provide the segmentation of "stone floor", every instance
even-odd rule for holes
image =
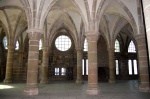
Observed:
[[[0,99],[150,99],[150,93],[147,93],[139,92],[138,87],[138,81],[133,80],[131,81],[116,81],[118,82],[114,84],[104,83],[99,83],[100,93],[100,94],[95,96],[91,96],[86,94],[86,90],[87,82],[83,83],[85,84],[79,85],[75,84],[75,82],[69,81],[54,81],[48,84],[39,84],[39,95],[33,96],[26,96],[23,92],[23,91],[25,87],[25,83],[6,84],[0,83]]]

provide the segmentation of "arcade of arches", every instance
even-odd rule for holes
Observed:
[[[150,18],[150,1],[148,0],[131,0],[0,0],[0,80],[7,84],[8,83],[14,83],[20,81],[26,82],[25,93],[28,95],[36,95],[39,93],[37,83],[48,83],[53,80],[74,80],[78,84],[82,84],[86,79],[88,82],[86,92],[88,94],[95,95],[99,93],[99,87],[97,86],[99,82],[114,83],[118,80],[129,80],[134,79],[139,80],[139,90],[147,93],[150,89],[149,82],[149,77],[148,54],[149,50],[148,49],[149,39],[145,34],[149,35],[150,26],[149,16]],[[143,24],[146,20],[146,25]],[[144,19],[145,14],[145,20]]]

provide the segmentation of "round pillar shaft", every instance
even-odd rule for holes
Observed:
[[[13,70],[12,72],[13,66],[14,52],[14,46],[10,46],[9,44],[8,48],[7,59],[6,67],[6,71],[4,83],[12,83],[12,74]]]
[[[87,35],[88,45],[88,83],[87,90],[87,94],[93,95],[97,95],[99,93],[98,82],[98,73],[97,58],[97,46],[98,34],[91,33],[93,34],[87,34],[86,37]]]
[[[43,53],[42,62],[41,75],[41,79],[40,83],[46,84],[47,82],[48,84],[48,67],[49,53],[49,48],[47,47],[43,47]]]
[[[82,55],[83,57],[82,49],[77,49],[77,78],[76,83],[78,84],[82,84],[83,83],[82,72]]]
[[[137,45],[138,49],[138,53],[139,65],[140,79],[140,83],[139,90],[143,92],[150,92],[149,78],[148,63],[147,57],[146,46],[145,38],[144,34],[142,35],[138,35],[136,38],[137,43],[138,47]]]
[[[41,35],[42,32],[37,30],[36,28],[35,30],[34,29],[26,31],[28,32],[29,40],[29,49],[28,58],[28,62],[27,77],[27,83],[26,88],[24,92],[26,93],[24,94],[31,95],[37,95],[39,93],[37,84],[38,82],[38,70],[39,54],[39,39]]]
[[[115,75],[116,77],[115,72],[116,74],[115,69],[115,63],[114,52],[114,48],[109,48],[109,53],[108,51],[109,55],[109,83],[115,83],[116,81],[115,77],[116,79]]]

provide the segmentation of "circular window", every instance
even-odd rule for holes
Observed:
[[[71,41],[69,37],[64,35],[62,35],[58,37],[57,38],[55,41],[55,45],[58,50],[63,51],[67,51],[71,46]]]

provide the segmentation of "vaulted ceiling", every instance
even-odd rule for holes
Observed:
[[[130,30],[133,34],[137,34],[139,30],[138,24],[139,25],[140,24],[137,16],[138,14],[137,7],[138,5],[137,0],[1,0],[0,3],[0,20],[2,23],[5,30],[7,36],[15,39],[14,42],[19,36],[22,33],[28,28],[34,28],[43,29],[44,33],[44,39],[49,39],[54,36],[56,31],[63,27],[66,29],[70,30],[73,36],[74,36],[74,40],[75,42],[84,40],[84,35],[87,31],[91,31],[92,30],[100,32],[101,36],[102,34],[106,40],[115,39],[120,31],[127,25],[134,29]],[[47,43],[49,42],[44,42]]]

